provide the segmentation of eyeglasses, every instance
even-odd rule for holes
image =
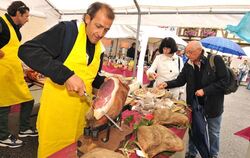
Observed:
[[[192,54],[193,51],[189,50],[190,51],[185,51],[185,54],[188,55]]]
[[[188,55],[189,55],[198,50],[200,49],[194,49],[192,50],[185,51],[185,54]]]

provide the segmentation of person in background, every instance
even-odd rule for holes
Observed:
[[[20,28],[28,21],[29,17],[29,8],[21,1],[13,1],[7,9],[7,13],[0,18],[0,72],[0,93],[1,91],[0,100],[0,146],[5,147],[16,148],[22,146],[23,142],[10,133],[8,129],[8,115],[10,112],[11,106],[17,104],[21,104],[19,132],[18,136],[21,137],[33,136],[37,136],[38,134],[36,130],[31,128],[30,123],[30,116],[34,105],[34,101],[27,85],[25,81],[22,67],[21,62],[17,55],[20,42],[22,37],[20,32]]]
[[[223,61],[224,59],[225,65],[227,62],[227,56],[222,55]]]
[[[86,13],[83,18],[83,22],[73,21],[61,22],[50,29],[22,45],[19,50],[19,56],[28,66],[46,76],[47,76],[44,86],[41,98],[41,104],[38,116],[37,126],[39,137],[38,158],[42,158],[46,157],[77,141],[82,134],[85,126],[85,115],[88,111],[90,107],[88,100],[84,95],[92,96],[93,91],[93,87],[98,89],[105,80],[105,76],[100,76],[99,73],[101,70],[104,53],[103,47],[100,41],[109,30],[115,17],[113,10],[110,6],[104,3],[96,2],[89,6]],[[65,39],[69,49],[65,49]],[[67,30],[70,30],[71,35],[67,34]]]
[[[171,80],[163,82],[157,85],[158,88],[173,88],[182,86],[186,83],[186,103],[191,106],[193,101],[196,97],[193,96],[197,96],[199,104],[204,107],[205,117],[206,115],[208,126],[208,130],[210,145],[210,154],[211,158],[217,158],[219,153],[219,147],[220,131],[223,109],[224,105],[224,91],[227,86],[229,81],[229,77],[226,66],[221,56],[217,55],[215,56],[214,60],[216,67],[216,71],[214,75],[210,75],[213,71],[210,66],[209,61],[209,56],[204,51],[200,42],[198,41],[190,41],[186,47],[185,50],[188,60],[185,64],[181,72],[176,79]],[[187,153],[185,158],[195,158],[197,154],[196,148],[191,139],[189,139],[189,149]]]
[[[229,56],[228,55],[226,62],[226,66],[230,67],[231,66],[232,58]]]
[[[127,51],[127,57],[129,57],[133,59],[134,59],[135,55],[135,52],[136,44],[134,41],[131,46]]]
[[[183,62],[183,63],[187,63],[186,62],[188,59],[184,52],[185,47],[182,45],[178,45],[178,49],[176,53],[178,56],[182,58]]]
[[[238,66],[239,73],[238,80],[238,81],[239,86],[241,82],[246,75],[248,75],[249,67],[247,60],[243,60],[245,61]]]
[[[170,37],[167,37],[162,40],[160,45],[159,48],[160,55],[157,55],[150,68],[146,72],[149,78],[150,79],[155,80],[154,87],[158,84],[163,82],[167,80],[171,80],[177,77],[181,70],[183,66],[183,62],[181,58],[174,53],[177,51],[177,47],[176,43],[174,39]],[[173,93],[173,98],[177,100],[181,97],[179,96],[183,93],[183,89],[181,92],[181,88],[176,88],[167,90]]]
[[[152,64],[156,56],[160,54],[159,52],[159,48],[155,49],[152,53],[151,58],[149,62],[151,64]]]

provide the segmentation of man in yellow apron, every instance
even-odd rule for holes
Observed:
[[[14,148],[22,146],[22,141],[18,139],[13,135],[9,133],[8,128],[8,115],[10,111],[10,105],[21,104],[20,121],[20,128],[19,137],[37,136],[37,131],[30,128],[29,118],[33,107],[34,101],[29,90],[24,78],[21,62],[17,55],[20,42],[21,38],[21,34],[19,31],[20,27],[24,25],[28,21],[29,13],[29,9],[23,2],[19,1],[15,1],[7,8],[7,13],[0,18],[0,68],[0,126],[0,146]]]
[[[105,77],[99,75],[102,66],[103,52],[100,40],[107,32],[110,28],[114,19],[114,13],[111,7],[104,3],[94,2],[88,9],[84,17],[84,22],[79,22],[73,21],[60,23],[21,46],[19,50],[19,56],[28,66],[48,77],[45,82],[41,99],[41,104],[38,116],[37,126],[39,135],[39,139],[38,158],[45,158],[52,154],[73,143],[82,135],[85,124],[85,113],[88,112],[89,105],[86,99],[83,95],[85,91],[88,95],[92,95],[92,87],[99,88],[104,81]]]

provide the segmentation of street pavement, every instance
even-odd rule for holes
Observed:
[[[241,137],[234,135],[234,133],[245,128],[250,126],[250,90],[247,90],[245,86],[240,86],[237,92],[225,96],[225,104],[223,116],[222,121],[221,131],[220,150],[219,158],[246,158],[247,146],[248,148],[249,141],[246,140]]]

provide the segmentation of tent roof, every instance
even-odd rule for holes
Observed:
[[[201,0],[203,1],[197,0],[174,0],[176,1],[170,0],[137,0],[138,3],[142,10],[150,12],[157,11],[174,11],[174,12],[183,10],[196,11],[214,11],[218,10],[225,11],[246,11],[250,9],[250,4],[249,0],[236,0],[238,1],[232,0]],[[56,8],[59,12],[63,14],[70,13],[77,13],[77,12],[81,13],[86,12],[87,7],[92,3],[96,1],[94,0],[72,0],[68,1],[56,0],[47,0],[50,4]],[[110,4],[115,10],[115,12],[127,12],[136,11],[136,8],[133,0],[125,0],[121,1],[113,0],[99,0],[100,2],[104,2]],[[32,0],[28,0],[26,1],[30,1]]]
[[[142,14],[142,25],[174,26],[191,27],[205,27],[224,28],[228,24],[237,25],[240,20],[247,11],[250,11],[250,0],[201,0],[157,0],[137,0],[141,10]],[[72,0],[68,1],[64,0],[21,0],[29,6],[31,10],[31,14],[39,16],[44,17],[50,18],[51,14],[57,14],[58,19],[64,19],[67,15],[73,20],[77,15],[82,17],[82,14],[86,12],[87,8],[91,3],[95,2],[95,0]],[[115,0],[99,0],[100,2],[104,2],[110,4],[114,9],[116,13],[116,18],[114,22],[116,24],[122,24],[137,25],[137,10],[133,0],[125,0],[121,1]],[[0,9],[6,9],[13,0],[0,0]]]

